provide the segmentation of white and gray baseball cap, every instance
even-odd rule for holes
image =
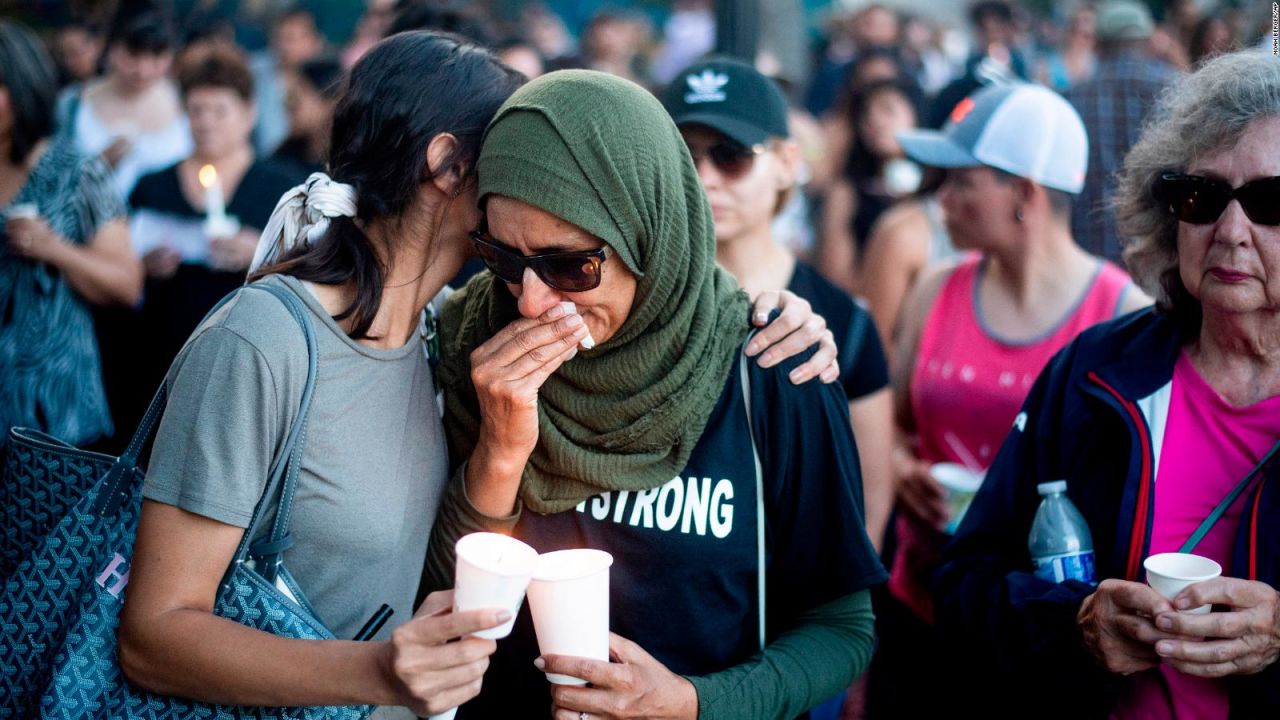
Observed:
[[[915,130],[898,133],[898,138],[906,156],[923,165],[944,168],[989,166],[1030,180],[1046,187],[1077,195],[1083,187],[1088,160],[1088,138],[1080,116],[1067,100],[1053,91],[1039,85],[1016,83],[985,87],[958,103],[941,131]]]

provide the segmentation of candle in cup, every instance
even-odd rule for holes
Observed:
[[[465,536],[457,541],[455,548],[457,558],[455,580],[454,609],[460,611],[488,608],[502,608],[509,611],[511,619],[498,627],[476,632],[474,636],[490,639],[502,639],[510,633],[539,557],[535,549],[513,538],[495,533],[473,533]]]

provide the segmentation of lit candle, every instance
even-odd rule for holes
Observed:
[[[211,227],[222,227],[227,221],[223,190],[215,167],[209,163],[199,168],[198,179],[204,190],[204,196],[206,211],[206,224]]]

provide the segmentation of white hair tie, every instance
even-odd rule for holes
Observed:
[[[328,229],[332,217],[355,217],[357,212],[356,193],[353,186],[335,181],[322,171],[310,175],[306,182],[291,189],[281,197],[261,235],[249,270],[249,274],[287,254],[299,246],[307,247],[318,241]]]

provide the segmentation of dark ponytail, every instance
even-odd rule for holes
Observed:
[[[420,185],[434,177],[423,161],[432,138],[448,132],[458,139],[454,152],[441,163],[436,173],[461,164],[470,173],[478,157],[483,131],[502,103],[525,81],[522,75],[502,64],[490,53],[455,36],[434,32],[416,31],[397,34],[380,42],[355,65],[335,110],[327,171],[334,181],[354,186],[357,199],[357,218],[333,217],[325,234],[316,242],[287,253],[280,261],[253,274],[251,280],[276,272],[321,284],[355,283],[355,294],[351,305],[334,317],[340,321],[351,320],[351,338],[366,338],[381,301],[387,270],[360,225],[376,218],[396,218],[403,214],[417,195]]]

